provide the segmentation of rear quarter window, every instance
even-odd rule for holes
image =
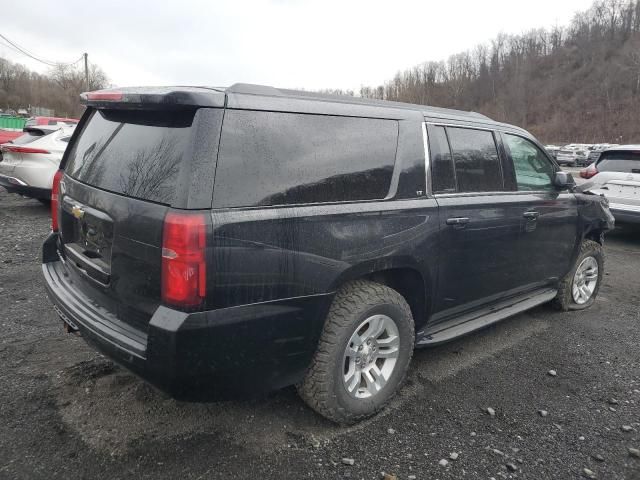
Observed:
[[[194,111],[146,111],[94,110],[89,118],[77,140],[72,144],[65,169],[66,173],[77,180],[104,190],[145,200],[172,205],[176,196],[176,186],[184,154],[190,140],[191,126],[194,116]]]
[[[395,161],[398,132],[398,122],[390,120],[254,111],[241,111],[227,110],[224,119],[214,189],[214,207],[242,207],[382,199],[388,194]]]

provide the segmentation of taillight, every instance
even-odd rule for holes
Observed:
[[[175,307],[191,309],[202,305],[206,296],[206,215],[199,213],[184,213],[172,211],[167,214],[164,221],[162,252],[162,299],[164,303]]]
[[[594,163],[587,168],[580,171],[580,175],[582,178],[589,179],[596,175],[598,171]]]
[[[64,170],[58,170],[55,174],[53,180],[51,195],[51,225],[52,231],[57,232],[59,229],[59,199],[60,183],[62,178],[64,174]]]
[[[8,145],[4,144],[6,145],[2,145],[1,150],[4,152],[22,153],[27,154],[33,153],[40,154],[47,154],[51,153],[48,150],[36,148]]]
[[[119,91],[101,90],[97,90],[99,91],[87,92],[83,94],[87,100],[96,101],[121,101],[123,98],[123,93]]]

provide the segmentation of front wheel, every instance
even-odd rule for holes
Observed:
[[[357,281],[347,285],[338,291],[330,309],[315,355],[302,383],[298,387],[298,392],[308,405],[326,418],[341,424],[351,424],[375,414],[388,403],[404,381],[413,352],[414,342],[414,321],[408,304],[398,292],[386,286],[371,281]]]
[[[574,266],[559,284],[558,294],[554,302],[556,307],[564,311],[571,310],[579,310],[587,308],[593,304],[598,293],[604,272],[604,257],[601,245],[594,241],[590,240],[584,240],[581,245],[580,252]]]

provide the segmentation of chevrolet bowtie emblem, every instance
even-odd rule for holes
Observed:
[[[84,215],[85,212],[84,211],[80,206],[76,205],[74,205],[71,212],[73,216],[77,219],[82,219]]]

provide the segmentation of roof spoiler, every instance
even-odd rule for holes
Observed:
[[[98,108],[141,109],[187,109],[201,107],[209,107],[220,108],[225,106],[225,93],[219,90],[202,87],[131,87],[122,89],[116,88],[85,92],[80,95],[81,103],[87,106]]]

